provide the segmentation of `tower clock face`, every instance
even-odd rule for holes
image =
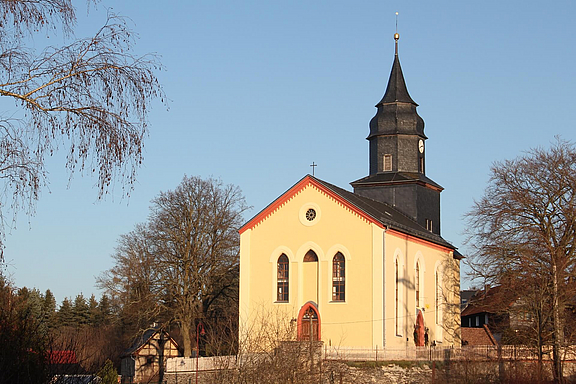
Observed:
[[[420,153],[423,153],[424,151],[424,143],[422,139],[420,139],[418,143],[418,148]]]

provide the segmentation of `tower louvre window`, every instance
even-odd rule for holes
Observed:
[[[383,157],[383,171],[387,172],[388,171],[392,171],[392,155],[390,154],[385,154]]]
[[[428,219],[426,219],[426,229],[430,231],[434,230],[433,229],[433,224],[432,220]]]

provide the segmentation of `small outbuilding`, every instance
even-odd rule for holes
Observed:
[[[462,346],[497,346],[498,343],[492,334],[490,330],[485,323],[481,328],[462,327],[461,330]]]
[[[155,327],[147,330],[142,334],[136,338],[131,347],[124,352],[122,356],[121,367],[122,383],[140,383],[157,382],[162,379],[166,366],[166,359],[168,358],[181,356],[179,347],[175,340],[165,330]]]

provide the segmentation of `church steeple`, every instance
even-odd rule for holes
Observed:
[[[382,172],[396,172],[401,171],[425,173],[424,164],[424,153],[419,149],[423,147],[426,138],[424,131],[424,121],[418,114],[416,110],[417,104],[409,95],[404,78],[398,55],[398,41],[399,35],[395,33],[395,55],[386,91],[380,102],[376,104],[377,112],[370,122],[370,133],[367,138],[370,142],[370,175]]]
[[[413,104],[416,106],[418,105],[413,101],[408,92],[398,56],[398,46],[399,34],[395,33],[394,37],[395,41],[395,56],[389,80],[386,91],[381,101],[376,106],[377,108],[380,104],[395,102],[404,102]]]
[[[418,222],[422,227],[440,235],[440,193],[443,188],[425,176],[425,145],[424,122],[416,110],[418,105],[409,95],[398,56],[398,32],[394,36],[395,42],[395,55],[386,90],[381,100],[376,104],[377,112],[370,122],[370,132],[367,138],[369,142],[369,176],[351,183],[356,193],[392,205]]]

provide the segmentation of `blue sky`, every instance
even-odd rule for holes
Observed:
[[[315,161],[317,177],[350,190],[348,183],[368,174],[368,125],[386,88],[394,52],[395,12],[399,12],[400,58],[408,89],[426,123],[427,175],[442,186],[442,235],[466,253],[462,235],[465,225],[462,216],[483,193],[492,162],[515,157],[534,146],[548,146],[556,134],[567,140],[574,140],[575,94],[576,3],[569,1],[542,2],[530,1],[401,1],[170,1],[125,0],[117,4],[104,0],[87,14],[84,2],[78,1],[78,37],[91,36],[105,20],[107,6],[120,15],[128,16],[139,35],[135,51],[158,53],[166,69],[158,74],[169,99],[168,110],[158,102],[150,114],[150,132],[145,149],[145,161],[130,199],[123,199],[119,189],[103,201],[98,201],[94,178],[77,174],[69,184],[62,155],[49,159],[50,187],[42,192],[35,217],[18,216],[18,226],[7,236],[5,256],[16,285],[53,290],[58,301],[81,293],[101,295],[94,285],[96,276],[112,266],[111,256],[119,236],[147,218],[149,201],[161,191],[175,188],[184,175],[214,176],[240,187],[252,209],[247,217],[256,213],[311,170],[309,165]]]

